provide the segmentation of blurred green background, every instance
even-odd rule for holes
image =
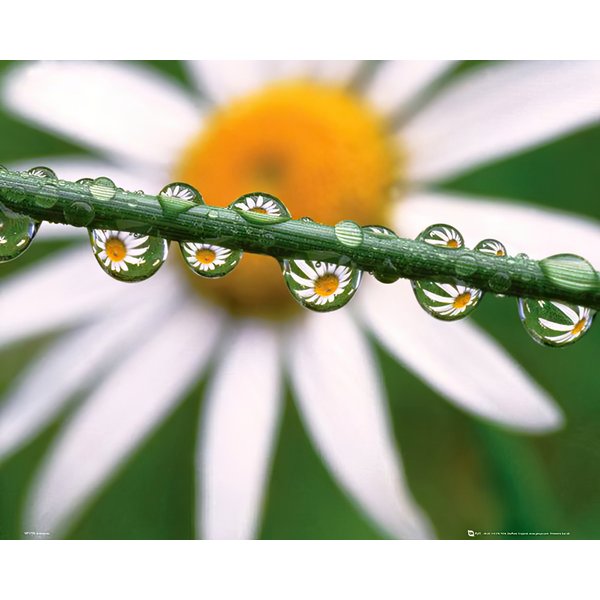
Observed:
[[[517,435],[467,415],[457,409],[392,360],[373,340],[382,366],[397,436],[414,496],[431,517],[439,538],[467,538],[467,530],[494,531],[566,531],[573,538],[600,538],[600,379],[597,368],[600,351],[600,332],[594,328],[581,342],[563,351],[544,348],[530,341],[519,323],[513,299],[484,302],[473,318],[497,339],[534,378],[555,397],[566,415],[567,427],[556,434],[541,436]],[[193,456],[203,380],[179,407],[135,453],[69,534],[71,538],[100,539],[185,539],[194,537],[193,510],[195,489]],[[266,502],[260,537],[268,539],[347,539],[382,537],[337,487],[308,440],[289,392]],[[447,189],[522,200],[565,209],[600,220],[600,127],[594,127],[517,157],[505,160],[443,185]],[[67,413],[63,413],[38,438],[0,466],[0,539],[22,538],[21,505],[35,468]],[[0,111],[0,163],[48,155],[83,153],[86,151],[15,120]],[[0,396],[32,357],[45,349],[50,336],[9,347],[0,353]],[[34,244],[23,257],[0,268],[0,280],[63,247],[58,243]],[[180,64],[172,62],[152,62],[153,66],[190,85]],[[455,72],[473,67],[473,63],[464,63]],[[9,63],[1,63],[0,76]]]

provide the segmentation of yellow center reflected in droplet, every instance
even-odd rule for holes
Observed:
[[[327,297],[333,294],[338,289],[339,285],[339,281],[338,277],[332,274],[328,274],[318,278],[315,284],[314,289],[315,293],[323,297]]]
[[[271,87],[226,106],[215,113],[199,136],[190,143],[177,166],[173,177],[197,187],[208,204],[226,206],[242,195],[254,192],[269,193],[279,198],[296,218],[308,215],[318,222],[333,224],[344,219],[351,219],[361,224],[383,223],[387,221],[392,186],[402,174],[404,161],[384,122],[352,92],[305,82],[295,82]],[[207,281],[195,277],[192,284],[204,295],[218,296],[218,303],[240,313],[258,313],[271,316],[293,309],[295,305],[286,288],[277,261],[267,257],[246,254],[235,271],[222,279]]]
[[[448,240],[447,247],[452,248],[457,248],[458,246],[458,241],[454,239]]]
[[[469,303],[471,299],[471,295],[468,291],[458,295],[455,299],[453,303],[453,307],[457,309],[462,309],[466,307]]]
[[[196,252],[195,256],[198,261],[199,262],[206,265],[213,263],[216,257],[216,253],[211,249],[205,248],[206,249],[201,249]]]
[[[123,241],[117,238],[109,238],[106,243],[105,248],[107,256],[114,262],[119,262],[123,260],[127,255],[127,251]]]
[[[574,327],[571,331],[571,334],[576,336],[580,334],[584,328],[586,324],[586,319],[581,319]]]

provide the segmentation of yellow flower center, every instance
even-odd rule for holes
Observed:
[[[263,208],[257,207],[253,207],[255,208],[250,209],[250,212],[253,212],[261,214],[267,214],[267,211]]]
[[[216,257],[216,253],[211,249],[205,248],[206,249],[201,249],[196,252],[195,256],[197,261],[203,264],[207,265],[213,263]]]
[[[115,262],[119,262],[123,260],[127,255],[127,251],[125,245],[121,239],[117,238],[110,238],[106,241],[105,250],[107,255],[111,261]]]
[[[496,251],[496,256],[498,256],[500,257],[505,255],[505,252],[501,249],[500,249]]]
[[[209,205],[226,206],[244,194],[255,192],[269,193],[281,199],[295,218],[309,216],[320,223],[333,224],[343,219],[352,219],[363,225],[386,222],[392,185],[399,179],[404,162],[382,120],[354,94],[346,90],[304,82],[291,82],[270,87],[230,104],[215,113],[199,136],[190,143],[176,168],[174,178],[191,184],[198,188]],[[296,306],[285,286],[279,265],[271,258],[246,253],[238,267],[223,279],[207,281],[195,276],[193,284],[203,295],[216,296],[219,303],[237,312],[275,316]]]
[[[574,327],[571,331],[571,334],[575,336],[580,334],[586,324],[586,319],[581,319]]]
[[[465,292],[460,294],[455,298],[453,303],[453,307],[457,309],[462,309],[466,307],[469,303],[471,299],[471,295],[469,292]]]
[[[448,240],[447,247],[452,248],[457,248],[458,246],[458,241],[454,239]]]
[[[339,285],[339,281],[338,277],[332,274],[328,274],[323,276],[319,277],[315,283],[314,290],[316,294],[323,297],[327,297],[333,294],[338,289]]]

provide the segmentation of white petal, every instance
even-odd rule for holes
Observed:
[[[557,428],[562,422],[561,412],[547,393],[528,376],[500,345],[471,322],[439,323],[420,308],[413,295],[408,282],[404,281],[385,287],[368,280],[366,289],[357,303],[365,321],[389,351],[436,391],[461,407],[476,414],[511,427],[531,431],[544,431]]]
[[[430,86],[453,66],[454,62],[437,60],[425,61],[386,61],[376,72],[365,93],[366,98],[371,102],[378,111],[385,114],[396,113],[400,110],[404,112],[415,103]]]
[[[70,137],[77,142],[117,157],[162,168],[169,168],[177,155],[201,126],[201,112],[182,87],[148,68],[126,63],[94,62],[43,62],[18,66],[9,72],[3,90],[4,100],[11,110],[49,130]]]
[[[25,524],[28,529],[51,532],[52,537],[60,537],[68,525],[78,518],[84,505],[99,491],[108,478],[152,430],[164,419],[195,381],[210,358],[221,322],[216,313],[208,315],[198,308],[198,304],[190,301],[174,313],[154,335],[121,363],[90,397],[69,422],[54,443],[34,481],[26,507]],[[177,357],[168,361],[166,356]]]
[[[201,91],[206,93],[209,99],[217,103],[225,103],[260,89],[281,78],[285,78],[285,72],[277,65],[277,61],[259,61],[203,60],[201,61],[188,61],[186,65]]]
[[[0,461],[16,450],[35,435],[42,427],[58,414],[74,394],[92,384],[108,367],[141,341],[149,333],[154,317],[161,314],[174,298],[174,294],[168,292],[173,288],[168,288],[162,295],[153,294],[146,302],[126,311],[117,317],[108,317],[90,325],[81,328],[61,338],[30,365],[8,393],[0,407]]]
[[[355,60],[321,60],[317,61],[313,61],[311,77],[326,83],[341,85],[349,84],[357,74],[361,66],[361,61]]]
[[[381,529],[393,536],[408,538],[423,538],[431,535],[427,521],[413,501],[407,488],[387,409],[380,384],[380,377],[371,352],[363,336],[346,310],[326,315],[309,315],[293,334],[289,355],[291,375],[300,411],[317,448],[339,482]]]
[[[272,457],[273,445],[281,408],[280,346],[274,329],[262,323],[241,321],[237,326],[231,340],[224,345],[222,356],[206,398],[206,411],[203,418],[197,462],[201,480],[198,495],[200,500],[197,512],[201,537],[209,539],[250,539],[255,537],[258,529],[264,490]]]
[[[487,237],[496,238],[507,247],[509,254],[526,253],[532,258],[539,259],[558,253],[566,252],[581,255],[590,261],[596,268],[600,268],[600,223],[594,219],[552,209],[518,202],[467,196],[463,194],[425,192],[412,194],[396,204],[394,220],[400,235],[414,237],[427,226],[435,222],[447,222],[452,224],[464,235],[467,246],[474,247],[478,241]]]
[[[431,101],[410,121],[400,135],[409,155],[409,176],[411,180],[436,180],[451,176],[490,161],[551,140],[598,121],[600,117],[600,61],[566,62],[539,61],[525,62],[516,61],[482,68],[466,74]]]

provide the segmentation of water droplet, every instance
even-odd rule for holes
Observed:
[[[528,260],[529,258],[529,256],[525,253],[519,253],[514,257],[518,260]]]
[[[378,225],[368,225],[361,228],[365,231],[369,233],[378,237],[385,238],[398,238],[398,235],[392,230],[384,226]]]
[[[160,192],[158,196],[158,200],[165,216],[175,218],[180,214],[198,205],[205,205],[201,195],[195,188],[190,185],[178,182],[166,185]]]
[[[127,233],[118,231],[94,229],[90,231],[90,239],[95,256],[102,269],[115,279],[126,282],[135,282],[145,280],[154,274],[166,260],[168,252],[168,242],[164,239],[136,233]]]
[[[217,245],[206,243],[188,242],[180,243],[181,252],[187,264],[192,271],[198,275],[208,278],[217,278],[225,276],[233,270],[241,260],[243,254],[243,250],[234,250]]]
[[[391,273],[388,271],[397,271],[397,268],[389,257],[385,257],[383,264],[386,268],[387,273],[373,272],[373,276],[382,283],[387,284],[395,283],[400,277],[400,275],[395,273]]]
[[[450,283],[441,283],[430,281],[413,281],[412,285],[417,301],[423,309],[435,318],[446,321],[452,321],[464,318],[475,310],[483,295],[481,290],[468,287],[457,281]]]
[[[495,292],[500,293],[504,292],[510,288],[512,282],[510,277],[507,272],[499,271],[493,274],[490,278],[489,283],[491,289]]]
[[[520,319],[529,335],[537,342],[543,345],[555,347],[567,346],[579,340],[589,330],[596,312],[591,309],[557,301],[526,299],[518,299],[518,307]]]
[[[349,264],[339,264],[320,261],[302,260],[284,260],[282,269],[285,281],[295,300],[304,307],[317,312],[328,312],[338,309],[347,304],[354,295],[360,284],[363,273]]]
[[[462,248],[464,245],[464,240],[461,233],[455,228],[449,225],[443,224],[435,224],[427,228],[417,236],[417,240],[425,242],[431,245],[453,249]]]
[[[84,201],[75,201],[64,208],[64,216],[67,223],[74,226],[88,226],[92,221],[95,215],[94,207]]]
[[[484,254],[494,256],[502,257],[507,255],[506,249],[504,245],[496,239],[489,238],[481,241],[476,245],[475,250]]]
[[[304,216],[300,218],[299,221],[306,223],[314,223],[315,221],[311,218],[307,216]]]
[[[286,206],[277,198],[268,194],[259,194],[256,193],[244,195],[230,205],[230,207],[240,214],[245,219],[252,224],[266,225],[284,222],[290,219],[291,215]]]
[[[14,212],[1,204],[0,205],[0,262],[6,262],[14,259],[24,253],[37,233],[40,223],[28,217]]]
[[[77,184],[83,185],[88,187],[94,183],[94,180],[91,178],[83,178],[76,181]]]
[[[350,247],[358,247],[363,241],[363,232],[361,227],[353,221],[346,220],[337,223],[334,228],[335,234],[338,240],[344,245]]]
[[[46,167],[40,166],[29,169],[28,173],[33,176],[37,177],[50,179],[57,180],[57,176],[53,170]]]
[[[116,195],[117,187],[111,179],[104,177],[98,177],[89,186],[90,191],[95,198],[102,200],[111,200]]]
[[[478,268],[477,259],[473,256],[469,254],[464,254],[458,258],[455,267],[455,271],[457,276],[462,277],[467,277],[475,273]]]
[[[571,254],[559,254],[541,260],[539,264],[542,271],[546,277],[556,285],[563,288],[584,291],[589,290],[600,285],[600,281],[594,268],[588,261],[579,256]]]
[[[217,211],[213,210],[209,210],[207,217],[211,219],[215,219],[218,218],[219,215]]]

